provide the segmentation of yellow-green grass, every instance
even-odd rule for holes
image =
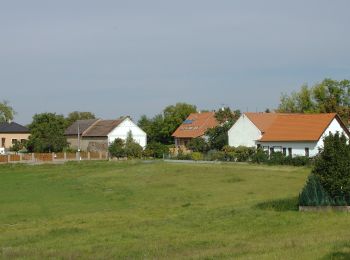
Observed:
[[[0,165],[0,257],[32,259],[45,258],[72,259],[81,258],[104,259],[108,258],[149,259],[219,259],[226,258],[275,259],[346,258],[350,257],[350,215],[346,213],[314,213],[297,211],[297,197],[311,169],[305,168],[258,166],[245,164],[177,164],[158,162],[151,163],[139,162],[85,162],[60,165],[43,165],[39,166],[19,165]]]

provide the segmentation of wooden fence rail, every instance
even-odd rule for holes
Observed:
[[[39,162],[42,163],[63,162],[68,161],[91,160],[108,160],[109,156],[107,152],[80,152],[75,153],[38,153],[20,154],[16,154],[0,155],[0,164],[9,163],[35,163]]]

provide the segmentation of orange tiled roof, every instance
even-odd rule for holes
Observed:
[[[187,118],[177,129],[172,135],[173,137],[180,138],[194,138],[199,137],[204,135],[207,130],[207,129],[216,127],[219,123],[217,121],[215,117],[215,112],[205,112],[201,113],[194,113],[190,114]]]
[[[262,133],[262,138],[258,141],[318,141],[333,119],[336,118],[343,127],[345,132],[349,133],[349,132],[338,116],[334,113],[322,114],[293,114],[271,113],[244,113],[257,127]]]

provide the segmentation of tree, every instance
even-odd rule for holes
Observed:
[[[233,113],[229,107],[228,107],[216,112],[215,116],[218,121],[220,124],[214,128],[208,129],[206,133],[207,137],[208,135],[208,140],[210,148],[211,149],[221,150],[224,146],[228,144],[228,134],[227,134],[229,130],[238,119],[240,117],[241,113],[239,110],[235,110]]]
[[[59,152],[63,150],[68,145],[64,134],[66,123],[65,119],[62,115],[58,115],[54,113],[43,113],[34,115],[32,123],[28,126],[31,134],[27,143],[27,147],[28,151],[33,152]]]
[[[330,79],[325,79],[320,83],[316,84],[310,88],[306,85],[302,86],[299,92],[292,92],[291,95],[283,94],[280,100],[280,104],[277,111],[283,113],[336,113],[347,123],[350,116],[350,81],[346,80],[338,81]]]
[[[163,158],[163,155],[168,155],[169,153],[169,149],[167,145],[162,144],[158,142],[150,142],[152,143],[148,143],[147,146],[145,150],[145,155],[150,157],[159,158]]]
[[[95,114],[94,114],[90,112],[84,112],[74,111],[70,113],[69,113],[66,119],[67,125],[68,126],[69,126],[78,120],[95,119]]]
[[[125,142],[125,154],[127,157],[136,158],[141,158],[142,156],[143,149],[133,138],[132,133],[133,132],[129,131],[127,138]]]
[[[15,112],[13,108],[10,106],[8,101],[4,100],[3,102],[0,102],[0,123],[8,122],[14,119]]]
[[[312,172],[319,180],[321,184],[329,195],[333,198],[339,197],[338,198],[346,196],[348,202],[349,201],[350,189],[350,146],[345,135],[337,133],[335,134],[330,134],[324,138],[324,146],[317,157],[315,161],[315,166]]]
[[[194,138],[187,144],[187,148],[188,148],[194,152],[201,152],[203,153],[208,151],[209,150],[209,146],[207,142],[206,142],[204,138],[198,137],[199,138]]]
[[[125,150],[124,148],[125,144],[123,139],[118,138],[113,141],[113,142],[109,147],[109,152],[112,157],[115,157],[120,158],[125,157]]]
[[[138,122],[138,126],[144,130],[147,134],[149,142],[157,142],[165,144],[169,144],[173,143],[172,133],[176,130],[189,115],[196,112],[196,106],[184,103],[178,103],[174,105],[168,106],[164,109],[162,114],[158,114],[152,118],[147,118],[147,116],[143,115]]]

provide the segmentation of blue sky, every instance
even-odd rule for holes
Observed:
[[[223,104],[243,110],[257,111],[277,107],[281,93],[296,90],[304,83],[311,85],[327,77],[340,80],[345,78],[350,79],[350,36],[349,32],[350,18],[350,1],[342,0],[246,1],[209,1],[205,0],[147,1],[93,1],[83,0],[65,1],[23,1],[0,1],[0,100],[8,99],[17,112],[16,121],[28,124],[35,113],[52,112],[63,114],[76,110],[94,112],[97,116],[108,119],[131,114],[136,120],[142,113],[152,116],[162,110],[166,105],[182,102],[196,104],[199,109],[217,109]]]

